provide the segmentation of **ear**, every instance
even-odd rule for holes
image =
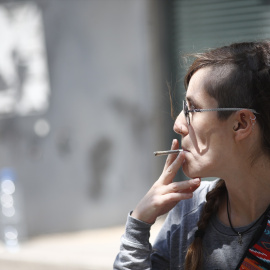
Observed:
[[[254,129],[256,122],[256,117],[251,111],[244,109],[243,110],[236,112],[234,116],[233,127],[235,139],[238,141],[242,140],[246,138],[251,134]]]

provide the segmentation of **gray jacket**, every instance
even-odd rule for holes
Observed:
[[[127,221],[125,234],[121,237],[121,244],[120,251],[116,258],[113,269],[124,270],[130,269],[135,270],[147,270],[184,269],[184,264],[186,252],[190,244],[194,238],[194,234],[197,228],[197,223],[205,203],[205,199],[207,192],[213,188],[217,181],[203,181],[200,187],[195,191],[192,199],[181,201],[170,211],[159,234],[153,246],[149,243],[151,225],[132,218],[129,214]],[[203,242],[204,258],[204,262],[203,269],[212,270],[234,269],[238,263],[251,239],[257,227],[256,225],[248,233],[243,236],[243,246],[239,245],[237,236],[231,229],[220,222],[215,215],[211,220],[205,233]],[[251,225],[237,229],[242,232]]]

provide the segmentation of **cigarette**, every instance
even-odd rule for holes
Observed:
[[[176,154],[183,151],[183,149],[176,149],[178,150],[173,150],[159,151],[154,152],[155,157],[156,156],[167,155],[172,154]]]

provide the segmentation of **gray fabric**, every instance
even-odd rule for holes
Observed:
[[[134,270],[138,269],[142,270],[151,269],[155,270],[176,269],[184,269],[184,261],[187,249],[194,238],[194,233],[197,228],[197,222],[202,210],[207,192],[212,189],[216,181],[211,182],[203,181],[200,187],[195,191],[192,199],[179,202],[170,212],[152,248],[149,242],[150,231],[151,225],[142,222],[133,218],[129,215],[127,221],[125,234],[121,237],[121,247],[114,264],[114,269],[122,269],[120,270],[130,269]],[[204,260],[203,269],[212,270],[234,269],[237,265],[251,239],[257,227],[257,225],[251,230],[243,236],[243,245],[239,246],[238,238],[230,228],[222,224],[215,215],[213,216],[206,230],[203,242]],[[235,228],[240,231],[243,231],[251,225],[240,228]]]

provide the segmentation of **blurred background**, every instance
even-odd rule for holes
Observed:
[[[110,255],[109,251],[117,252],[123,229],[114,229],[124,225],[127,214],[147,191],[158,177],[162,170],[165,157],[153,157],[153,151],[169,149],[173,138],[179,138],[172,133],[173,124],[169,99],[169,88],[173,94],[176,114],[180,111],[184,94],[183,79],[188,63],[182,58],[185,54],[204,50],[238,41],[246,41],[270,38],[270,1],[265,0],[65,0],[6,1],[0,0],[0,161],[1,204],[0,223],[2,249],[0,253],[0,269],[44,269],[41,265],[29,266],[38,256],[32,252],[41,248],[40,257],[46,269],[112,269],[101,262],[104,258],[94,254],[98,241],[89,246],[93,238],[102,235],[109,241],[108,250],[109,264],[116,254]],[[58,245],[58,255],[63,247],[76,242],[85,257],[81,257],[72,249],[72,255],[84,261],[84,265],[74,262],[71,268],[58,260],[54,267],[49,249]],[[99,268],[92,263],[93,257],[98,258]],[[115,238],[110,238],[107,228],[113,228],[112,233]],[[74,239],[88,239],[81,244]],[[183,175],[179,173],[177,180],[183,179]],[[56,242],[65,239],[62,246]],[[84,236],[77,232],[87,232]],[[62,256],[68,262],[64,252]],[[70,236],[72,240],[65,242]]]

